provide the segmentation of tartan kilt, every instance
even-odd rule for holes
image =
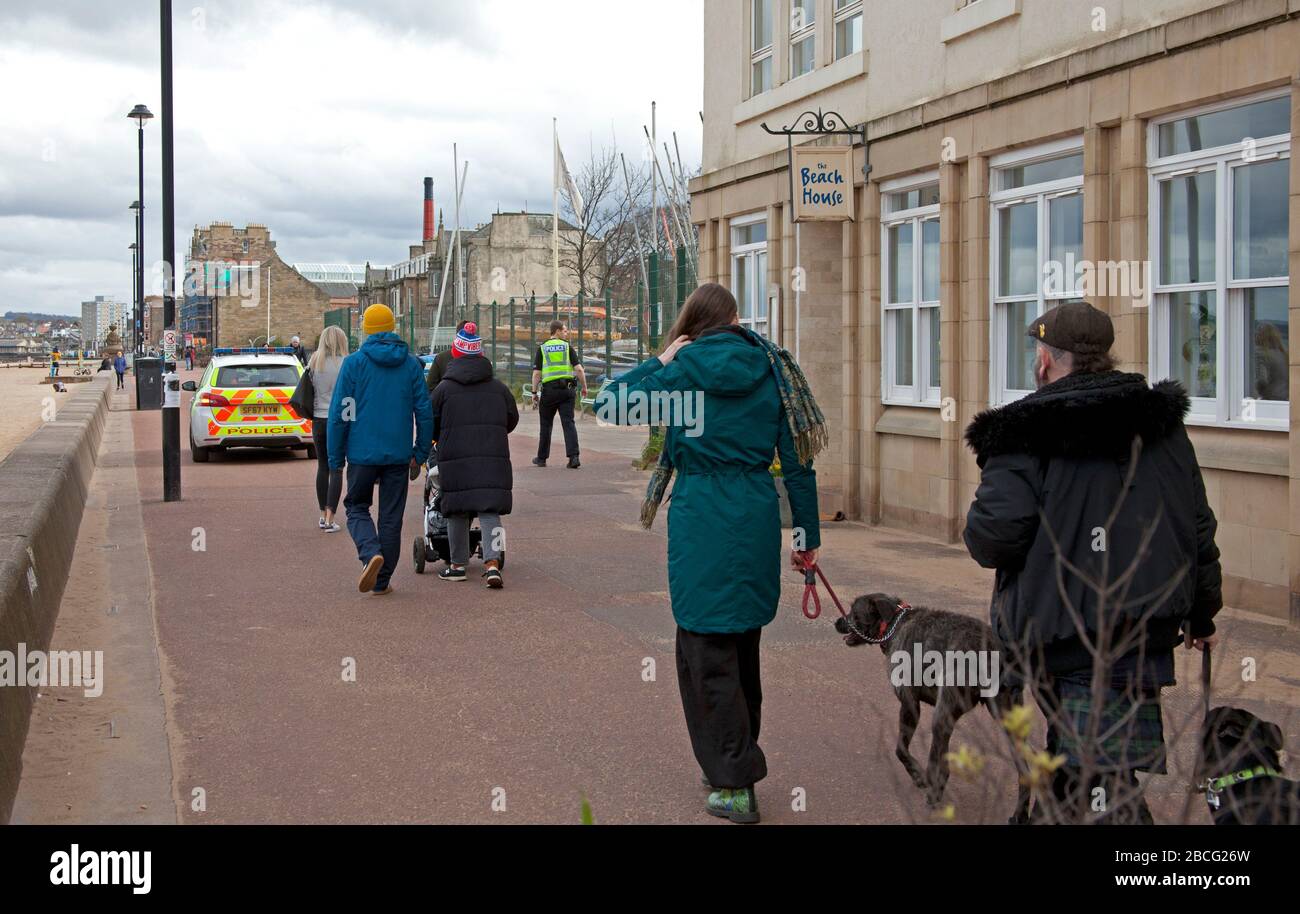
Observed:
[[[1160,774],[1166,773],[1166,752],[1159,689],[1107,689],[1096,733],[1096,747],[1087,746],[1090,719],[1094,712],[1091,686],[1081,682],[1053,679],[1045,697],[1052,708],[1047,735],[1048,753],[1066,756],[1068,767],[1083,768],[1083,759],[1091,758],[1093,771],[1103,772],[1137,770]]]

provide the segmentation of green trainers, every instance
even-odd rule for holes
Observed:
[[[760,821],[755,792],[752,787],[732,789],[725,788],[717,790],[710,794],[706,803],[706,811],[711,815],[730,819],[733,823],[744,824],[752,824]]]

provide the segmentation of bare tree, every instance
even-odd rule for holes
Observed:
[[[576,231],[562,232],[559,239],[560,255],[559,266],[575,279],[581,292],[589,298],[602,294],[608,285],[613,267],[628,257],[625,228],[628,223],[630,208],[616,147],[593,149],[588,158],[579,167],[574,181],[582,197],[583,209],[581,214],[575,212],[567,195],[561,195],[561,216],[575,227]]]
[[[675,280],[675,246],[686,245],[688,266],[694,272],[698,246],[696,232],[689,219],[689,200],[685,184],[690,175],[661,155],[657,163],[649,154],[638,158],[636,167],[612,145],[592,150],[573,178],[583,198],[584,210],[580,219],[566,196],[562,195],[561,215],[579,230],[560,235],[560,266],[576,279],[585,296],[600,296],[609,288],[616,301],[629,302],[635,299],[637,285],[643,283],[647,255],[656,250],[660,252],[661,289],[667,289]],[[650,206],[652,181],[659,187],[657,211]]]

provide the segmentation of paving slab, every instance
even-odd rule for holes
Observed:
[[[420,483],[410,486],[402,562],[388,598],[357,594],[358,561],[346,532],[323,534],[316,527],[314,464],[299,453],[237,451],[197,466],[183,453],[184,501],[162,502],[158,413],[133,413],[134,455],[155,607],[179,817],[184,823],[303,822],[576,823],[585,797],[599,822],[708,823],[676,687],[663,522],[647,533],[636,522],[647,475],[630,464],[644,441],[644,430],[600,428],[590,417],[580,423],[583,468],[534,468],[536,415],[527,410],[511,442],[515,471],[515,510],[507,519],[506,589],[485,590],[472,564],[469,583],[452,585],[413,572],[409,545],[419,528]],[[898,709],[879,650],[846,648],[830,626],[835,610],[823,594],[823,618],[808,621],[801,613],[802,579],[791,573],[784,579],[780,611],[763,637],[764,736],[770,774],[758,790],[767,823],[897,823],[933,820],[893,755]],[[823,566],[842,599],[873,591],[894,592],[912,602],[985,617],[992,578],[959,547],[897,529],[828,522],[824,534]],[[1218,669],[1219,693],[1279,723],[1296,748],[1300,684],[1300,634],[1257,617],[1226,610]],[[1014,776],[996,758],[978,783],[953,778],[948,795],[957,822],[1004,821],[1014,802]],[[1170,776],[1151,779],[1149,794],[1158,821],[1208,822],[1201,804],[1188,800],[1191,742],[1177,726]],[[1194,721],[1200,699],[1189,657],[1180,657],[1180,685],[1166,693],[1170,720]],[[953,743],[998,748],[1002,737],[987,714],[971,713],[959,723]],[[1244,657],[1258,661],[1258,682],[1238,682]],[[912,750],[922,758],[928,746],[927,711]],[[207,800],[201,811],[189,801],[197,787]]]

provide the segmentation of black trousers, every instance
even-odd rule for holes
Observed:
[[[1153,825],[1154,821],[1134,770],[1093,774],[1088,784],[1084,785],[1081,771],[1067,765],[1055,771],[1051,785],[1052,792],[1057,804],[1059,824],[1074,824],[1083,821],[1094,800],[1100,798],[1106,803],[1105,812],[1097,815],[1096,824],[1123,825]]]
[[[549,458],[551,446],[551,438],[555,415],[559,413],[565,441],[566,457],[572,459],[579,456],[578,436],[574,419],[574,388],[558,382],[553,382],[542,387],[539,407],[540,423],[538,458],[544,460]]]
[[[696,759],[710,784],[720,788],[749,787],[767,775],[766,758],[757,743],[760,730],[762,697],[759,663],[760,628],[738,634],[702,634],[679,628],[676,637],[676,657],[679,687],[688,731]]]
[[[327,435],[328,421],[327,417],[314,417],[313,422],[312,435],[316,450],[317,461],[316,486],[318,505],[322,512],[327,508],[333,513],[337,513],[339,501],[342,494],[343,470],[331,470],[328,463],[328,440]]]

